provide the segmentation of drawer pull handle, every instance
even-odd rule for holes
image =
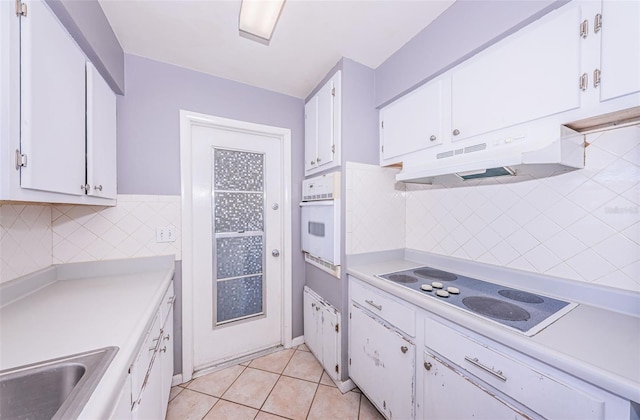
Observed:
[[[366,303],[380,311],[382,310],[382,305],[378,305],[376,304],[371,300],[365,300]]]
[[[402,353],[404,354],[408,351],[408,347],[406,346],[401,346],[401,348],[400,348]]]
[[[473,358],[473,359],[467,356],[465,356],[465,360],[469,362],[475,366],[489,373],[500,380],[504,382],[506,382],[507,378],[503,375],[502,371],[496,371],[491,368],[488,367],[479,362],[478,358]]]

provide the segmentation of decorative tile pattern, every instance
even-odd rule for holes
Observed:
[[[346,229],[345,248],[347,254],[355,254],[403,248],[405,243],[405,195],[404,184],[395,182],[395,176],[399,170],[390,168],[381,168],[377,166],[350,162],[346,163]]]
[[[243,236],[245,237],[216,238],[217,279],[220,279],[261,273],[263,260],[263,236]]]
[[[516,177],[482,181],[470,186],[445,188],[441,186],[408,186],[406,196],[406,247],[410,248],[583,281],[603,284],[619,288],[640,291],[640,276],[637,270],[640,252],[640,126],[635,126],[617,130],[587,135],[590,145],[586,150],[586,168],[548,178],[520,180]],[[378,185],[372,181],[366,189],[377,192]],[[365,234],[360,241],[370,239]],[[385,239],[381,235],[376,241]]]
[[[243,152],[224,149],[215,149],[214,154],[214,189],[219,190],[242,191],[263,191],[264,165],[264,155],[257,153]]]
[[[116,207],[69,205],[52,205],[51,218],[53,237],[53,264],[163,255],[175,255],[176,260],[181,260],[181,207],[180,196],[124,195],[118,195]],[[176,230],[176,242],[156,243],[156,227],[174,226]]]
[[[219,281],[217,283],[217,321],[218,323],[256,314],[260,314],[263,310],[262,302],[263,292],[263,276],[262,275]]]
[[[5,282],[49,266],[52,262],[51,205],[44,205],[0,204],[0,283]]]

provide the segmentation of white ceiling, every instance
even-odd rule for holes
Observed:
[[[372,68],[376,68],[452,4],[454,0],[287,0],[269,46],[238,36],[238,20],[241,0],[100,0],[101,5],[125,53],[141,56],[195,70],[304,99],[340,58],[344,56]]]

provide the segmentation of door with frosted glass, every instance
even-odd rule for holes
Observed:
[[[194,366],[196,371],[241,356],[282,344],[282,259],[279,254],[282,246],[281,229],[281,155],[279,139],[264,135],[206,127],[192,127],[193,172],[194,270]]]

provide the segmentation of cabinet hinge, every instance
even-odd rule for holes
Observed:
[[[381,127],[383,130],[384,126],[384,121],[381,121]]]
[[[16,149],[16,159],[15,164],[16,170],[18,170],[22,167],[27,167],[27,155],[25,154],[21,154],[19,150]]]
[[[351,365],[351,358],[349,358],[349,365]]]
[[[588,26],[589,24],[587,19],[586,19],[580,23],[580,37],[584,39],[585,38],[587,38],[588,34]]]
[[[384,154],[384,145],[381,146],[381,150]]]
[[[338,373],[339,373],[339,367],[337,363],[335,366],[335,372]]]
[[[331,150],[332,153],[335,154],[335,145],[336,144],[332,145]]]
[[[594,33],[598,33],[601,30],[602,26],[602,14],[599,13],[595,15],[594,22]]]
[[[27,17],[27,5],[19,0],[16,0],[16,15],[20,17],[21,16]]]
[[[335,91],[335,87],[336,86],[332,87],[331,91],[331,95],[334,97],[335,97],[336,89]]]
[[[336,324],[335,327],[335,332],[338,333],[339,331],[339,324]]]

